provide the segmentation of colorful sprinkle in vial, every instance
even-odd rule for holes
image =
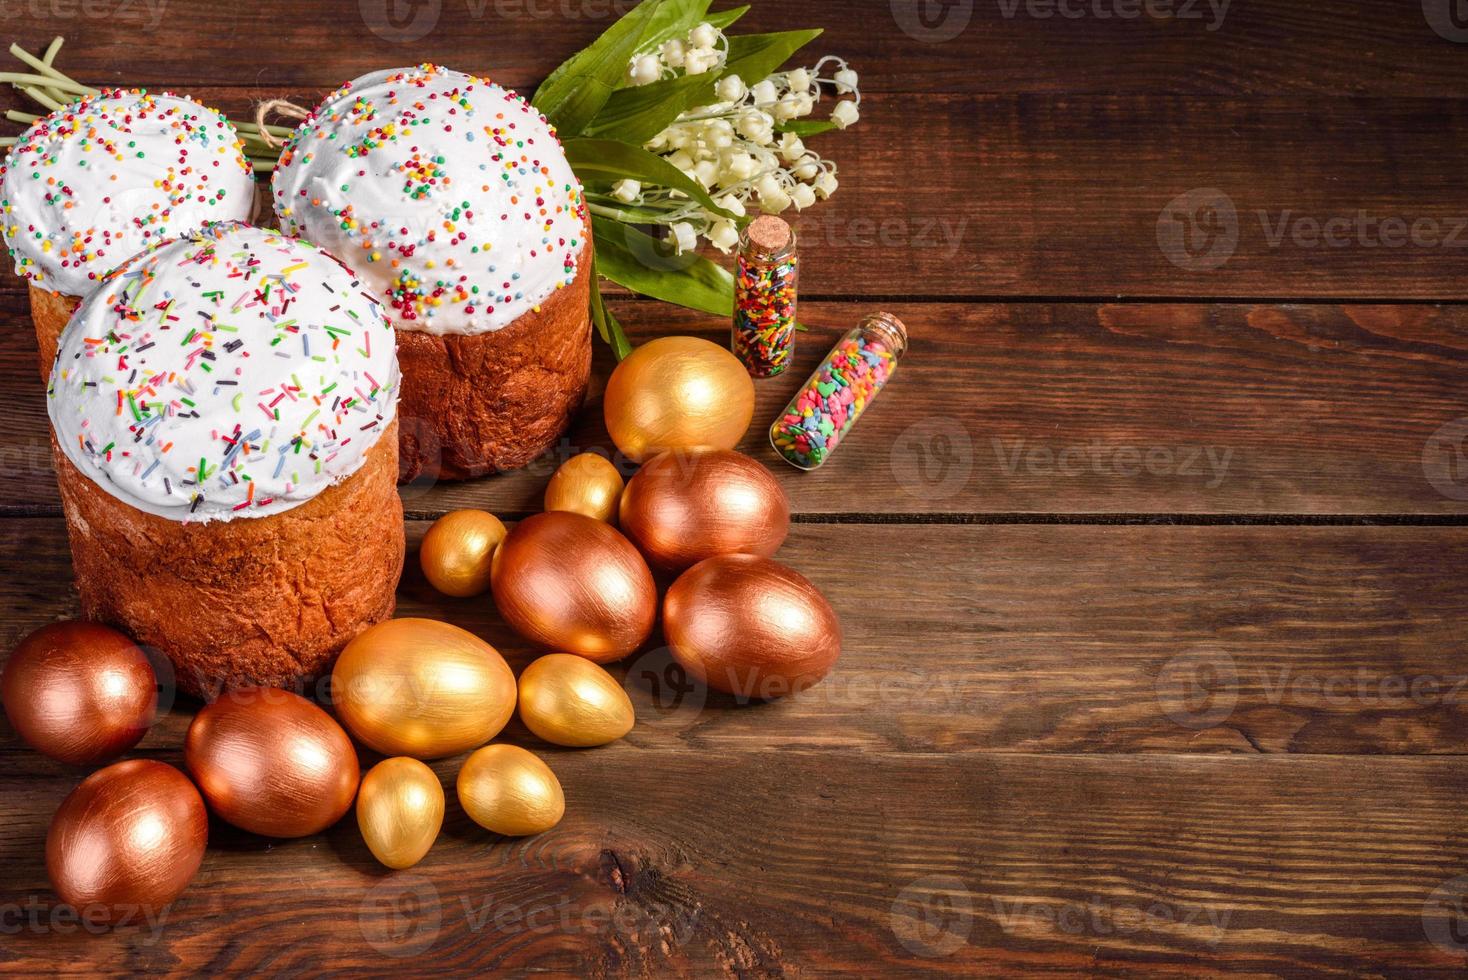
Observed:
[[[787,222],[774,215],[763,215],[751,222],[742,232],[735,279],[735,308],[731,348],[753,378],[767,378],[781,374],[789,365],[793,353],[796,319],[798,264],[794,231]]]
[[[890,379],[909,344],[906,328],[896,316],[883,312],[869,314],[833,348],[770,428],[770,439],[774,448],[786,461],[803,470],[813,470],[823,465]]]

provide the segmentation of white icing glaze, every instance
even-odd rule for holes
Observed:
[[[10,151],[0,170],[0,226],[19,274],[47,290],[78,297],[89,294],[106,273],[145,247],[186,233],[212,221],[249,219],[254,203],[254,180],[235,129],[221,114],[182,96],[108,90],[56,111],[34,123]]]
[[[356,471],[395,413],[398,381],[394,333],[367,286],[328,253],[275,231],[226,222],[142,252],[109,275],[81,305],[63,333],[50,384],[49,413],[59,444],[73,464],[108,493],[140,510],[182,522],[266,516],[298,506]]]
[[[396,327],[436,334],[478,334],[504,328],[573,280],[585,241],[585,207],[581,190],[550,124],[519,96],[485,80],[434,65],[369,73],[329,95],[291,139],[271,180],[276,208],[285,229],[342,256],[376,289]]]

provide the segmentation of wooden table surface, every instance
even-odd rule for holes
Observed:
[[[791,496],[798,519],[781,557],[824,589],[842,617],[848,642],[835,674],[803,696],[750,707],[682,686],[658,645],[623,666],[640,717],[626,740],[595,751],[549,750],[514,722],[507,736],[544,754],[565,785],[569,812],[554,832],[519,841],[480,832],[451,799],[443,838],[418,868],[389,874],[372,860],[350,819],[316,838],[277,843],[214,824],[203,870],[163,919],[96,934],[58,911],[43,865],[49,815],[85,773],[52,763],[0,732],[0,972],[547,972],[553,975],[1123,975],[1460,975],[1468,964],[1468,452],[1468,264],[1468,33],[1445,0],[1239,0],[982,0],[757,0],[741,29],[826,28],[812,51],[844,54],[863,74],[862,123],[821,141],[843,168],[836,198],[802,215],[805,321],[795,371],[763,384],[747,450],[770,465]],[[82,81],[177,88],[239,114],[264,97],[313,100],[342,80],[379,67],[435,60],[527,89],[606,26],[625,0],[417,0],[384,20],[385,0],[325,3],[0,0],[5,32],[32,50],[66,34],[61,66]],[[0,277],[0,517],[4,527],[2,647],[76,609],[23,288],[7,266]],[[783,466],[762,442],[761,429],[838,334],[877,307],[904,317],[914,341],[897,379],[828,468],[810,475]],[[557,458],[608,444],[598,394],[611,359],[599,349],[593,396],[560,450],[521,473],[473,483],[404,488],[411,547],[399,610],[473,628],[520,666],[533,654],[482,600],[437,597],[416,570],[415,542],[435,515],[469,505],[514,518],[533,512]],[[726,323],[625,297],[614,304],[636,340],[673,332],[725,337]],[[193,704],[178,702],[133,754],[177,763]],[[459,759],[435,767],[451,786]]]

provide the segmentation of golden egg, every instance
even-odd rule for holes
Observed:
[[[368,772],[359,789],[356,810],[359,827],[366,844],[378,861],[389,868],[401,870],[417,864],[429,851],[441,830],[445,809],[445,794],[437,775],[423,762],[407,757],[386,759]]]
[[[538,658],[522,672],[519,682],[519,713],[527,728],[541,739],[557,745],[573,747],[599,746],[619,739],[634,727],[635,713],[631,701],[623,687],[603,668],[580,656],[558,653]]]
[[[513,673],[497,650],[473,634],[450,624],[425,619],[405,618],[379,623],[360,634],[342,651],[331,677],[337,715],[357,739],[384,755],[430,759],[453,755],[481,745],[499,733],[514,711],[517,690]]]
[[[506,535],[506,528],[498,518],[484,511],[466,509],[451,512],[438,519],[425,534],[420,547],[420,564],[427,580],[438,592],[455,597],[470,597],[484,593],[489,588],[492,553]]]
[[[650,459],[629,482],[621,501],[621,529],[653,564],[666,569],[680,571],[718,554],[743,553],[771,556],[778,550],[789,532],[790,510],[784,490],[765,466],[750,457],[729,449],[693,452],[664,452]]]
[[[655,623],[657,598],[655,582],[644,558],[629,541],[610,525],[572,512],[551,512],[534,515],[518,523],[494,555],[492,586],[496,605],[503,619],[524,637],[549,649],[571,652],[601,663],[622,659],[645,642]]]
[[[663,450],[705,448],[733,449],[747,431],[754,411],[754,385],[746,369],[730,351],[704,339],[677,336],[654,339],[638,347],[616,367],[608,382],[604,397],[604,415],[607,429],[618,449],[638,463]]]
[[[616,524],[619,501],[624,487],[623,478],[614,465],[606,458],[595,453],[582,453],[565,462],[552,477],[545,492],[544,507],[545,511],[567,511],[579,513],[597,520]]]
[[[543,761],[523,748],[506,744],[494,744],[479,749],[466,760],[457,778],[457,793],[464,811],[479,825],[493,832],[509,836],[526,836],[541,833],[554,827],[563,817],[565,806],[564,794],[557,778]]]

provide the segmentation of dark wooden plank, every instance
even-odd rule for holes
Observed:
[[[8,764],[0,778],[0,907],[23,926],[0,937],[0,963],[8,973],[111,973],[125,971],[316,973],[419,968],[590,976],[921,975],[941,970],[980,975],[1289,975],[1335,976],[1456,974],[1465,948],[1451,927],[1468,855],[1461,818],[1468,766],[1463,760],[867,756],[739,751],[652,753],[625,742],[590,752],[544,752],[565,785],[569,812],[559,828],[530,840],[505,840],[476,829],[451,798],[444,834],[423,864],[392,875],[374,864],[349,819],[319,837],[275,844],[217,825],[201,873],[159,926],[127,926],[103,935],[58,934],[40,852],[49,815],[75,779],[32,757]],[[458,760],[435,765],[451,787]]]
[[[773,468],[800,514],[1355,514],[1453,515],[1468,512],[1468,472],[1458,461],[1468,425],[1453,426],[1463,416],[1468,344],[1468,308],[1115,304],[972,305],[883,303],[904,316],[915,341],[896,379],[824,470],[805,474],[783,464],[766,443],[765,429],[838,334],[879,303],[806,303],[803,315],[813,329],[800,339],[795,370],[759,385],[756,419],[743,447]],[[0,339],[0,509],[57,512],[44,402],[22,295],[0,291],[0,317],[15,323]],[[603,427],[599,391],[613,365],[599,342],[592,397],[563,443],[525,470],[489,480],[403,489],[409,513],[428,516],[466,505],[514,515],[539,510],[545,484],[558,462],[587,449],[614,452]],[[616,306],[635,339],[685,331],[728,342],[718,322],[661,304],[629,301]]]
[[[797,525],[779,557],[817,583],[842,617],[846,644],[837,671],[803,696],[739,711],[731,699],[691,685],[655,638],[644,652],[616,668],[639,709],[639,725],[627,739],[641,750],[675,753],[782,747],[857,752],[1005,752],[1468,753],[1468,668],[1462,656],[1461,624],[1468,615],[1468,585],[1440,570],[1468,562],[1468,529],[857,525]],[[10,519],[2,525],[27,568],[0,581],[0,595],[11,614],[0,630],[3,651],[41,623],[76,614],[63,528],[56,519]],[[488,639],[519,668],[538,654],[500,621],[489,597],[455,601],[435,594],[417,569],[416,544],[428,522],[414,521],[399,613],[452,621]],[[144,746],[158,749],[181,741],[188,717],[186,707],[161,721]],[[0,740],[0,756],[9,764],[27,751],[11,734]]]
[[[1468,91],[1468,71],[1454,42],[1436,31],[1419,5],[1352,0],[1323,6],[1279,0],[1154,0],[1146,4],[1124,0],[958,0],[930,5],[927,0],[830,0],[802,6],[756,0],[738,31],[758,32],[820,26],[826,33],[809,51],[842,55],[864,72],[871,91],[1232,94],[1289,93],[1463,97]],[[18,4],[7,21],[8,33],[34,51],[59,32],[68,38],[61,65],[90,81],[154,86],[250,84],[329,87],[372,69],[428,60],[490,74],[507,84],[531,87],[633,5],[631,0],[437,0],[397,8],[388,0],[300,5],[283,12],[272,5],[169,4],[158,0],[119,0],[109,3],[51,0],[47,3]],[[147,38],[149,58],[136,58],[139,38]],[[1466,40],[1442,22],[1446,34]]]
[[[822,151],[841,165],[841,188],[831,200],[798,217],[805,257],[802,286],[808,296],[1040,297],[1405,298],[1453,300],[1462,296],[1460,269],[1468,246],[1468,212],[1461,206],[1455,160],[1468,135],[1468,100],[1446,98],[1327,100],[1303,97],[1233,99],[1175,96],[986,96],[874,94],[863,101],[864,120],[852,129],[822,137]],[[309,103],[322,93],[255,83],[250,88],[194,89],[193,94],[235,113],[247,112],[252,101],[286,94]]]

